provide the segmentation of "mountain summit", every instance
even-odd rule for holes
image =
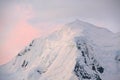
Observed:
[[[25,49],[21,50],[15,58],[7,64],[0,66],[0,80],[119,80],[120,78],[120,44],[119,46],[120,41],[120,37],[106,29],[98,27],[94,25],[81,21],[77,20],[73,22],[65,25],[64,25],[61,29],[54,32],[46,37],[44,37],[37,39],[33,40]]]

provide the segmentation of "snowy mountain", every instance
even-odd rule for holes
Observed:
[[[19,52],[17,56],[11,61],[8,63],[4,65],[0,66],[0,80],[120,80],[120,36],[111,32],[108,30],[103,28],[97,27],[94,25],[81,21],[77,20],[73,22],[65,25],[59,30],[51,34],[46,37],[42,37],[38,39],[33,40],[26,48]]]

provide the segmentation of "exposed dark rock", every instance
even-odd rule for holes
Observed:
[[[94,65],[92,66],[92,70],[96,71],[96,69]]]
[[[89,52],[94,50],[92,46],[92,49],[90,45],[88,46],[87,42],[86,44],[84,40],[80,41],[81,40],[77,40],[76,45],[76,46],[80,52],[79,53],[78,55],[81,55],[77,58],[78,60],[76,60],[76,64],[74,70],[75,74],[78,78],[80,80],[88,79],[93,80],[93,79],[96,80],[102,80],[99,75],[98,72],[101,73],[105,72],[104,71],[104,68],[101,66],[100,66],[98,62],[95,58],[92,52]],[[91,69],[92,72],[90,73],[91,72],[87,72],[87,71],[85,67],[89,67],[87,69]],[[79,59],[82,59],[83,63],[84,61],[84,64],[79,61],[82,61]],[[88,50],[91,49],[93,50]]]
[[[87,70],[84,69],[84,66],[80,65],[81,64],[77,62],[75,66],[74,71],[79,80],[88,79],[101,80],[102,80],[98,74],[96,73],[95,75],[94,73],[92,74],[88,73]],[[94,68],[95,70],[95,67]]]
[[[94,78],[97,80],[102,80],[98,74],[94,74]]]
[[[81,51],[83,57],[84,56],[85,57],[84,51]]]
[[[28,65],[28,61],[26,61],[24,60],[22,65],[20,66],[25,67]]]
[[[76,45],[77,43],[77,47],[80,51],[81,49],[81,45],[79,41],[77,41]]]
[[[28,48],[28,51],[32,50]]]
[[[87,61],[85,57],[84,59],[84,63],[87,64]]]
[[[120,61],[120,55],[117,55],[115,58],[116,61]]]
[[[78,63],[76,63],[74,70],[74,71],[77,76],[77,77],[81,78],[80,77],[84,79],[91,79],[90,73],[89,75],[85,70],[83,66],[82,66]]]
[[[104,71],[104,68],[102,67],[98,67],[97,70],[98,71],[101,73],[105,72]]]
[[[78,46],[77,48],[80,49],[82,48]]]
[[[32,44],[28,45],[31,46],[32,46]]]
[[[17,55],[19,56],[26,55],[24,54],[31,50],[30,48],[25,48],[24,51],[21,52]]]
[[[42,74],[40,70],[38,70],[36,71],[40,74]]]
[[[120,59],[117,60],[120,61]]]
[[[29,44],[30,47],[33,46],[34,40]]]
[[[22,56],[19,52],[18,56]]]

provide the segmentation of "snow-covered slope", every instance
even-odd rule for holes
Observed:
[[[48,36],[33,40],[28,46],[20,52],[18,54],[13,60],[8,63],[4,65],[0,66],[0,80],[119,80],[120,78],[120,36],[117,35],[104,28],[97,27],[93,25],[82,21],[77,20],[73,22],[68,24],[67,24],[60,29]]]

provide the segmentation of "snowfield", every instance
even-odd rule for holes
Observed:
[[[18,54],[13,60],[6,64],[0,66],[0,80],[120,80],[120,35],[118,32],[117,34],[113,33],[105,28],[97,27],[94,25],[81,21],[77,20],[75,21],[70,23],[63,26],[61,29],[54,32],[46,37],[42,37],[37,39],[34,39],[25,49],[21,50]]]

